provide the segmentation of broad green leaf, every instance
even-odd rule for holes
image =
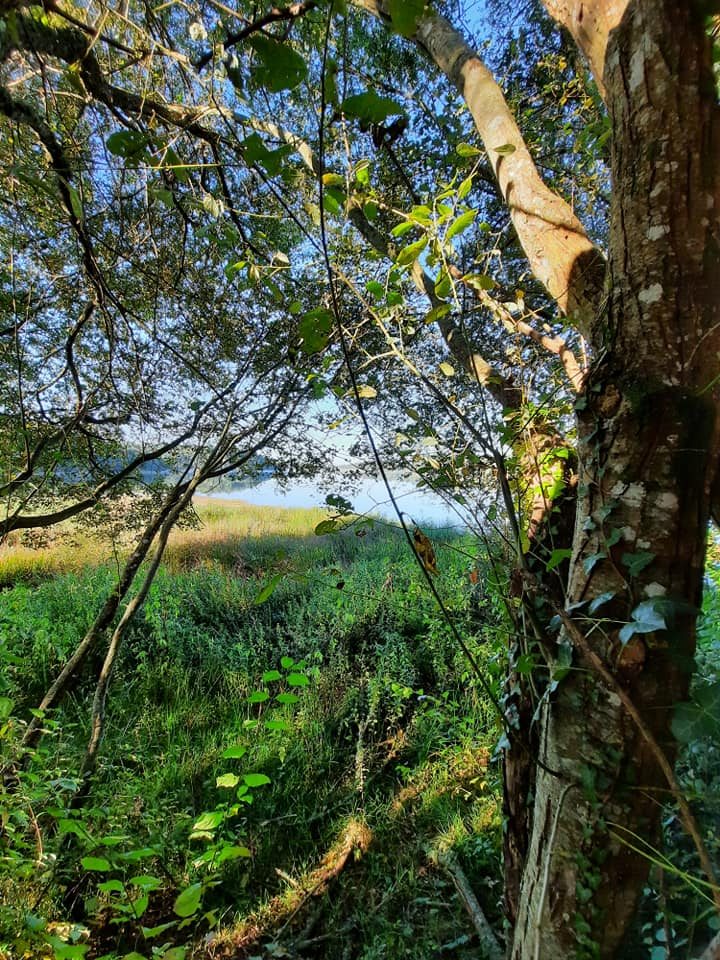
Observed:
[[[294,672],[288,675],[287,682],[292,686],[296,686],[303,687],[308,685],[309,681],[306,675],[301,673]]]
[[[281,667],[286,670],[290,669],[296,664],[293,658],[284,655],[281,659]]]
[[[621,560],[628,570],[631,576],[636,576],[654,560],[656,555],[648,551],[640,551],[635,553],[623,553]]]
[[[274,719],[272,720],[266,720],[264,724],[265,728],[271,731],[287,731],[291,729],[291,725],[287,721],[283,720]]]
[[[246,747],[237,745],[226,748],[226,750],[221,755],[223,759],[240,759],[248,752]]]
[[[398,33],[407,38],[411,38],[414,34],[419,20],[423,13],[424,7],[424,0],[389,0],[389,10],[393,27]]]
[[[162,885],[162,881],[158,877],[151,875],[139,875],[132,878],[127,882],[130,884],[137,887],[146,892],[158,889]]]
[[[338,522],[333,519],[327,519],[322,521],[321,521],[315,526],[314,531],[315,535],[320,536],[326,535],[335,531],[338,526]]]
[[[226,773],[216,778],[216,787],[221,788],[235,788],[241,779],[238,776],[232,773]]]
[[[371,124],[381,123],[390,116],[404,114],[404,108],[394,100],[379,96],[371,90],[366,92],[347,97],[341,104],[341,110],[348,118],[355,119]]]
[[[327,310],[323,308],[317,308],[304,314],[298,325],[298,332],[301,338],[301,348],[308,356],[325,349],[329,341],[329,336],[334,324],[333,315]]]
[[[452,224],[448,227],[446,234],[446,239],[450,240],[461,233],[471,225],[477,214],[477,210],[468,210],[455,219]]]
[[[546,570],[549,572],[553,570],[561,564],[562,562],[570,557],[572,553],[572,549],[556,549],[553,550],[549,559],[546,564]]]
[[[14,701],[7,697],[0,697],[0,721],[6,720],[10,715],[14,706]]]
[[[398,254],[395,261],[398,265],[405,266],[412,264],[421,254],[427,245],[427,237],[422,237],[421,239],[409,245],[401,250]]]
[[[116,879],[112,879],[98,884],[97,889],[103,893],[124,893],[124,887],[121,881]]]
[[[445,362],[440,363],[439,368],[443,375],[450,377],[455,374],[455,370],[453,366],[449,363],[444,361]]]
[[[515,152],[516,148],[512,143],[506,143],[490,149],[501,155],[509,155]]]
[[[81,862],[82,868],[88,871],[106,872],[112,869],[110,862],[107,859],[98,857],[82,857]]]
[[[377,218],[378,212],[378,206],[374,201],[369,201],[364,204],[363,211],[367,219],[372,222]]]
[[[323,174],[322,181],[325,186],[337,187],[341,189],[345,189],[345,179],[342,175],[330,172]]]
[[[224,820],[224,814],[220,811],[210,811],[202,814],[193,825],[193,831],[211,831],[217,828]]]
[[[259,691],[254,691],[248,698],[248,703],[261,703],[267,701],[269,697],[269,693],[264,690]]]
[[[393,237],[399,238],[416,228],[416,224],[409,220],[402,222],[394,227],[390,232]]]
[[[188,887],[179,894],[175,900],[174,905],[174,912],[179,916],[185,918],[193,915],[199,909],[202,892],[202,883],[196,882]]]
[[[281,679],[282,675],[279,671],[275,670],[271,670],[265,672],[262,677],[262,681],[265,683],[273,682]]]
[[[112,134],[107,138],[106,145],[110,153],[122,157],[126,159],[135,158],[142,154],[148,143],[148,138],[143,134],[137,131],[129,130],[121,130]]]
[[[253,76],[256,82],[272,93],[294,88],[300,84],[307,74],[307,65],[303,57],[286,42],[280,42],[261,34],[256,34],[248,40],[258,57],[253,70]]]
[[[293,704],[298,703],[300,699],[298,695],[287,692],[279,694],[274,698],[278,703],[285,704]]]
[[[720,731],[720,681],[712,684],[706,683],[699,686],[695,691],[692,702],[681,703],[676,706],[672,723],[672,730],[675,737],[682,743],[687,743],[707,737],[717,738]]]
[[[377,299],[384,299],[385,295],[385,289],[383,285],[376,281],[367,281],[366,288],[371,295]]]
[[[269,784],[271,783],[270,778],[264,774],[256,773],[245,774],[243,780],[247,786],[253,788]]]
[[[235,845],[222,847],[216,858],[216,863],[220,864],[226,861],[241,858],[250,858],[252,855],[251,851],[245,846]]]
[[[243,140],[241,144],[246,161],[251,164],[260,164],[270,176],[276,176],[282,168],[282,162],[293,149],[287,144],[271,151],[267,148],[259,134],[253,133]]]

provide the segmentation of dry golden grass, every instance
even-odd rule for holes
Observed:
[[[172,533],[166,553],[165,562],[172,570],[184,566],[193,560],[230,551],[241,539],[269,537],[298,537],[311,535],[315,525],[327,516],[323,510],[257,506],[238,500],[198,496],[192,503],[201,522],[199,529],[177,529]],[[54,575],[78,571],[86,567],[121,560],[132,547],[136,537],[126,532],[113,540],[110,535],[95,534],[72,523],[64,523],[45,531],[11,535],[7,542],[0,546],[0,588],[20,582],[37,582]]]

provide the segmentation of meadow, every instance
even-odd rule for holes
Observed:
[[[70,696],[43,720],[45,735],[24,764],[14,764],[26,721],[112,588],[127,544],[94,538],[90,530],[70,529],[46,543],[12,543],[0,553],[0,737],[5,767],[0,848],[0,955],[8,957],[178,959],[189,956],[386,958],[477,955],[476,933],[465,900],[455,891],[459,876],[470,884],[496,928],[501,929],[501,819],[496,745],[501,734],[495,710],[470,670],[400,531],[386,524],[362,524],[325,537],[313,534],[322,512],[251,507],[238,502],[198,499],[196,524],[174,532],[161,568],[125,643],[110,691],[102,752],[90,795],[80,809],[72,801],[90,728],[88,707],[100,661],[91,657]],[[435,581],[451,619],[499,692],[504,654],[503,605],[473,538],[433,529],[438,571]]]

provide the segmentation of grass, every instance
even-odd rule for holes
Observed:
[[[71,809],[72,787],[89,733],[87,708],[97,666],[91,664],[71,698],[46,722],[48,734],[4,802],[5,837],[0,842],[0,947],[9,956],[88,957],[162,956],[178,960],[185,945],[205,942],[238,945],[255,924],[245,955],[269,955],[263,945],[277,936],[285,948],[310,940],[315,958],[342,957],[351,941],[353,960],[431,956],[438,945],[469,936],[452,953],[461,958],[473,956],[472,929],[435,854],[448,846],[458,851],[492,915],[498,920],[500,818],[496,768],[489,760],[497,734],[494,712],[469,675],[400,532],[384,525],[317,537],[312,533],[323,512],[264,508],[203,498],[195,504],[201,527],[175,531],[162,567],[126,642],[111,693],[103,752],[89,801],[81,811]],[[29,711],[87,626],[115,577],[115,568],[86,533],[71,530],[72,546],[59,539],[31,553],[17,544],[5,552],[0,567],[5,589],[0,607],[0,705],[14,708],[0,735],[5,758],[11,758]],[[431,531],[441,572],[436,581],[449,609],[481,660],[496,656],[494,614],[479,618],[468,573],[474,566],[471,543]],[[199,898],[185,925],[175,910],[178,895]],[[352,852],[342,844],[350,827],[363,842]],[[336,851],[345,851],[341,868],[330,870]],[[322,891],[306,893],[317,878],[325,878]]]

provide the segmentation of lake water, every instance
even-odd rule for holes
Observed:
[[[463,519],[441,498],[429,492],[419,490],[410,480],[391,478],[390,483],[399,507],[404,513],[406,522],[420,525],[465,527]],[[282,488],[271,478],[255,486],[231,491],[218,491],[217,496],[242,500],[257,505],[296,507],[324,507],[327,491],[310,482],[294,482],[292,487]],[[382,480],[368,480],[357,482],[342,478],[329,492],[344,497],[352,503],[355,512],[362,514],[374,514],[391,521],[396,521],[397,517]]]

